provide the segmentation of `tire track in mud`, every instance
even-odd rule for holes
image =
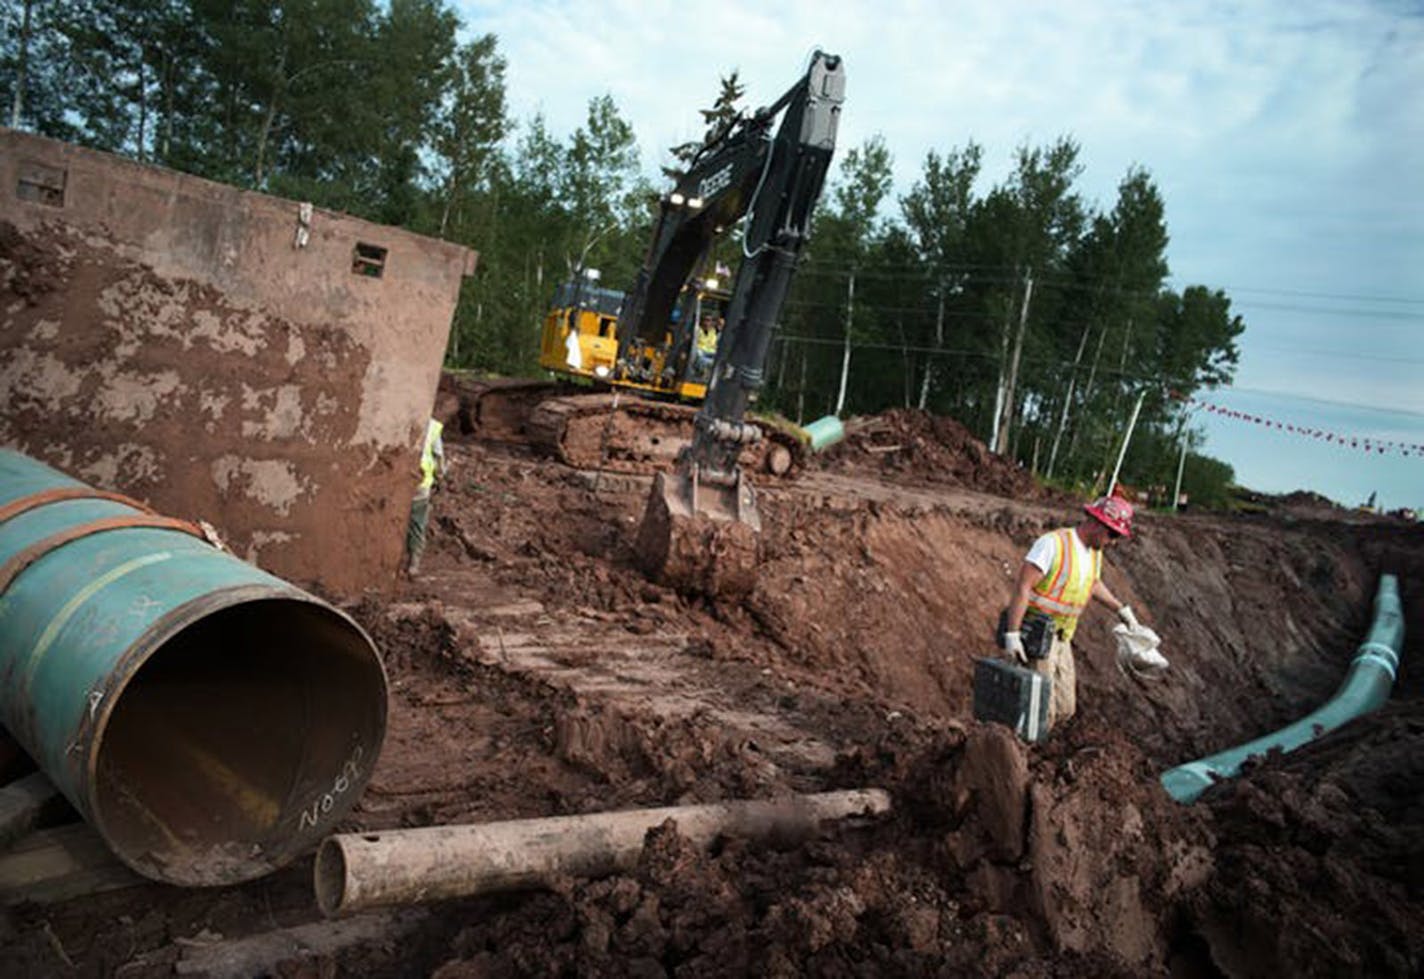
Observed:
[[[386,654],[392,680],[393,699],[388,743],[360,812],[369,826],[512,817],[534,810],[547,816],[550,798],[559,812],[682,801],[763,794],[821,782],[835,761],[836,750],[815,733],[707,684],[697,659],[705,650],[679,633],[637,638],[615,623],[599,622],[595,611],[547,613],[539,603],[526,599],[474,608],[419,603],[355,609]]]

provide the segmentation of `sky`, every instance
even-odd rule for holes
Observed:
[[[589,99],[609,93],[639,137],[643,166],[652,174],[670,159],[666,148],[703,136],[699,110],[715,98],[721,76],[739,70],[749,106],[770,103],[798,78],[816,47],[844,57],[847,91],[837,150],[881,134],[894,155],[895,196],[909,191],[930,149],[943,153],[973,140],[985,147],[981,194],[1008,175],[1016,148],[1072,136],[1081,146],[1078,192],[1102,211],[1112,208],[1118,183],[1132,165],[1147,169],[1165,199],[1172,288],[1196,284],[1225,289],[1246,325],[1235,383],[1201,398],[1220,410],[1197,410],[1208,453],[1233,465],[1239,483],[1270,493],[1309,489],[1351,506],[1376,496],[1383,508],[1424,508],[1424,447],[1406,456],[1393,445],[1424,445],[1424,3],[1419,0],[1076,0],[1072,3],[1015,0],[879,0],[668,2],[661,0],[518,0],[490,3],[456,0],[468,34],[493,32],[506,59],[509,108],[518,121],[541,111],[553,133],[566,136],[583,122]]]

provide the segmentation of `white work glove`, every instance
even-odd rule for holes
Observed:
[[[1021,633],[1017,631],[1006,631],[1004,635],[1003,648],[1019,662],[1027,665],[1027,656],[1023,645]]]
[[[1117,611],[1117,615],[1128,629],[1135,631],[1141,628],[1138,619],[1129,605],[1121,605]]]

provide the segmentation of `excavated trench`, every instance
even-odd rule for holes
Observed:
[[[650,836],[637,870],[598,881],[568,881],[553,891],[456,902],[384,920],[375,937],[268,963],[269,973],[393,976],[640,975],[1418,975],[1424,963],[1424,712],[1416,657],[1424,627],[1424,529],[1401,524],[1294,517],[1145,517],[1138,539],[1109,558],[1108,584],[1161,633],[1174,669],[1157,684],[1125,677],[1112,666],[1107,617],[1097,612],[1079,633],[1079,717],[1031,752],[1000,727],[971,720],[972,661],[992,651],[992,629],[1016,564],[1035,534],[1073,518],[1071,503],[1013,489],[1022,474],[998,467],[954,428],[892,415],[790,485],[763,490],[766,559],[754,592],[733,604],[686,597],[646,581],[633,566],[631,542],[647,481],[580,474],[510,445],[452,444],[453,476],[436,501],[429,575],[391,600],[368,598],[349,609],[383,649],[392,689],[388,745],[348,829],[378,829],[585,812],[876,785],[892,792],[894,814],[789,851],[733,840],[703,854],[667,826]],[[148,887],[13,912],[0,970],[58,975],[60,951],[82,974],[165,975],[253,935],[315,923],[306,864],[260,883],[214,893]],[[1189,808],[1172,803],[1156,782],[1161,769],[1280,726],[1330,696],[1366,627],[1376,576],[1383,569],[1400,574],[1407,622],[1403,672],[1391,706],[1288,757],[1264,760]]]

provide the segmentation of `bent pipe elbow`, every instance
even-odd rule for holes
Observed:
[[[1374,619],[1366,640],[1360,644],[1344,680],[1332,698],[1306,716],[1272,733],[1203,758],[1180,765],[1163,773],[1160,780],[1164,788],[1178,802],[1191,803],[1216,782],[1236,776],[1247,759],[1274,750],[1291,751],[1341,726],[1349,721],[1379,708],[1387,701],[1397,674],[1404,633],[1402,611],[1396,575],[1381,575],[1374,604]]]

